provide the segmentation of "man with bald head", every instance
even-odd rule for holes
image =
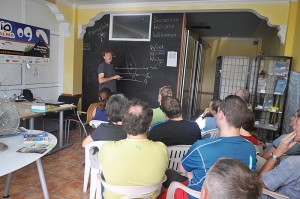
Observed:
[[[126,139],[114,142],[108,142],[103,145],[100,151],[100,155],[99,156],[103,171],[104,178],[109,184],[127,186],[155,185],[160,183],[164,177],[168,164],[168,153],[167,148],[163,143],[150,141],[146,137],[146,132],[148,129],[151,122],[153,113],[148,103],[138,100],[128,101],[123,111],[122,118],[122,124],[123,130],[127,135]],[[108,198],[112,199],[121,197],[123,196],[104,189],[104,198]],[[157,193],[153,193],[149,196],[152,198],[156,198]]]

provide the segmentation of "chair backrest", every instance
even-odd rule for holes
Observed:
[[[97,187],[98,185],[97,192],[100,192],[101,188],[100,183],[102,184],[104,188],[112,192],[122,195],[124,195],[121,199],[141,198],[143,198],[150,199],[149,194],[156,192],[156,197],[160,194],[162,186],[162,183],[166,181],[167,177],[166,178],[166,174],[163,179],[160,183],[155,185],[137,186],[127,186],[113,185],[106,182],[102,177],[102,175],[98,175],[98,182]],[[99,193],[96,195],[100,195]]]
[[[254,146],[256,151],[256,155],[262,156],[263,155],[263,151],[259,146],[255,145]]]
[[[265,195],[271,196],[272,198],[279,199],[288,199],[291,197],[288,197],[288,196],[277,193],[264,188],[263,187],[262,193]]]
[[[261,155],[256,155],[257,162],[256,163],[256,172],[259,172],[266,162],[267,160],[260,156]]]
[[[92,114],[94,109],[100,105],[100,102],[96,102],[98,103],[92,103],[88,108],[86,117],[86,121],[84,123],[84,125],[90,124],[88,123],[92,120],[93,116]]]
[[[199,198],[201,198],[201,192],[191,189],[179,182],[175,182],[175,181],[171,183],[168,189],[166,199],[173,199],[174,197],[175,192],[177,188],[181,189],[194,197]]]
[[[169,159],[169,163],[168,168],[175,170],[179,172],[179,163],[180,163],[182,158],[186,153],[190,147],[192,145],[175,145],[173,146],[168,146]]]
[[[97,147],[99,150],[100,152],[102,145],[106,142],[104,141],[92,141],[94,142],[90,142],[85,148],[85,163],[84,182],[84,190],[86,190],[90,173],[91,173],[90,188],[90,199],[94,199],[95,197],[96,190],[97,186],[97,174],[100,173],[101,173],[101,164],[98,158],[98,155],[91,155],[91,152],[92,148]]]
[[[80,94],[77,95],[65,94],[64,93],[62,94],[58,97],[58,100],[59,102],[63,102],[67,104],[74,104],[72,105],[78,106],[79,98],[80,100],[81,96]],[[75,109],[67,111],[64,112],[64,114],[65,118],[72,117],[76,117],[76,113],[77,109],[76,107]]]
[[[217,127],[216,129],[213,129],[205,132],[200,135],[203,137],[207,135],[210,135],[209,138],[219,138],[220,136],[220,131]]]

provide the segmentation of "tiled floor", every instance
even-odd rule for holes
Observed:
[[[70,141],[73,145],[52,154],[42,157],[42,163],[46,180],[49,193],[51,199],[89,199],[89,189],[85,194],[83,191],[84,159],[84,150],[81,146],[82,139],[79,135],[78,128],[70,132]],[[39,178],[35,162],[17,171],[12,174],[12,180],[9,191],[10,199],[44,199]],[[4,189],[6,180],[6,176],[0,177],[0,197],[2,197],[4,193]]]

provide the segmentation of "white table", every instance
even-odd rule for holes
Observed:
[[[51,147],[49,146],[47,150],[43,154],[33,153],[20,153],[16,151],[22,147],[29,146],[33,144],[24,144],[22,135],[13,136],[9,137],[0,137],[0,142],[4,143],[4,144],[8,145],[8,149],[5,151],[0,153],[0,177],[8,174],[5,188],[4,197],[7,197],[9,193],[9,188],[12,176],[12,172],[13,172],[26,166],[35,161],[36,161],[37,167],[42,188],[45,199],[49,199],[49,195],[45,179],[42,165],[41,161],[41,157],[47,154],[50,150],[54,148],[57,143],[57,139],[53,134],[48,133],[50,138],[49,145],[50,143]]]
[[[64,130],[63,126],[64,116],[64,111],[71,110],[77,107],[75,105],[71,105],[65,106],[54,107],[44,112],[38,112],[40,113],[32,112],[31,109],[31,105],[34,103],[30,102],[15,102],[14,104],[17,108],[20,114],[20,119],[26,120],[24,119],[29,119],[29,127],[30,129],[34,129],[34,118],[42,116],[49,112],[58,113],[59,113],[59,124],[58,128],[59,138],[59,147],[56,151],[64,148],[71,145],[64,143],[63,135],[64,135],[63,129]]]

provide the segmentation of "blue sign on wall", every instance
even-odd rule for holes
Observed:
[[[0,18],[0,54],[12,55],[23,56],[35,57],[50,58],[50,30],[33,26],[11,21]]]

